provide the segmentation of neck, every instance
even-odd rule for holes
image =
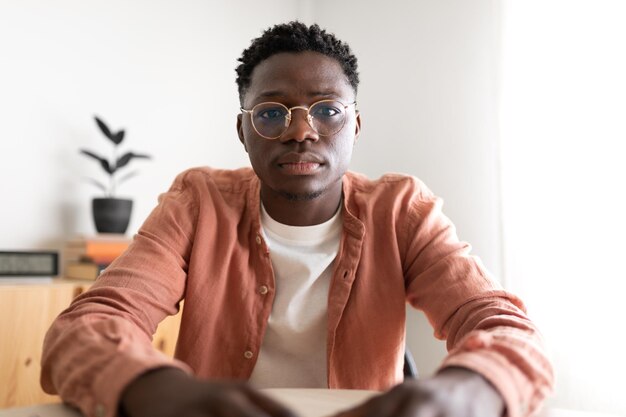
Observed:
[[[337,185],[333,185],[332,188],[325,190],[318,195],[314,195],[302,198],[278,193],[261,185],[261,199],[266,210],[270,217],[280,223],[295,226],[309,226],[323,223],[331,218],[335,214],[341,203],[342,199],[342,184],[340,180]]]

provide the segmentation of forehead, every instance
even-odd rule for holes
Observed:
[[[353,99],[354,92],[339,62],[335,59],[316,52],[307,51],[295,53],[279,53],[268,58],[255,67],[252,73],[250,86],[247,91],[245,97],[245,103],[260,102],[268,98],[279,99],[283,96],[286,101],[292,99],[297,100],[307,97],[337,96],[335,98]]]

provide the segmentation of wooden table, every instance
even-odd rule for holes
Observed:
[[[302,417],[325,417],[358,404],[379,393],[372,391],[347,390],[301,389],[267,389],[263,392],[288,406]],[[0,417],[83,417],[80,413],[61,404],[49,404],[37,406],[0,410]],[[599,413],[582,412],[558,409],[550,409],[543,412],[539,417],[618,417]]]

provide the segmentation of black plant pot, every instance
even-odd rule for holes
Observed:
[[[96,230],[100,233],[125,233],[128,227],[132,210],[133,201],[129,199],[107,198],[94,198],[92,201],[92,209]]]

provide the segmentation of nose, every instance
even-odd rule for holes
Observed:
[[[320,136],[318,134],[311,125],[310,116],[305,108],[294,108],[291,113],[291,121],[287,129],[280,138],[281,142],[287,142],[293,140],[300,142],[307,140],[318,141]]]

